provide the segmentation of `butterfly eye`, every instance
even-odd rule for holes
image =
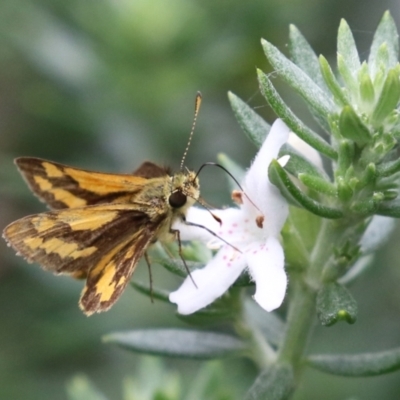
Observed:
[[[179,208],[183,206],[186,202],[187,200],[187,196],[183,193],[180,191],[175,191],[170,195],[168,200],[171,207],[175,208]]]

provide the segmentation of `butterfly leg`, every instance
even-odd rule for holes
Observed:
[[[171,227],[170,232],[172,234],[173,234],[178,242],[178,251],[179,255],[190,278],[195,287],[197,288],[197,286],[194,280],[184,258],[183,259],[182,250],[182,245],[180,235],[180,231],[177,229],[172,229]]]
[[[151,268],[151,264],[147,252],[145,252],[144,255],[145,260],[148,267],[149,275],[150,290],[150,294],[151,302],[154,303],[153,288],[153,280]]]

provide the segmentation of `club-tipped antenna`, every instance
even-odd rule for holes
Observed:
[[[190,146],[194,131],[196,124],[198,114],[200,109],[202,98],[202,94],[198,91],[196,95],[195,104],[195,110],[193,122],[188,142],[181,161],[180,168],[181,172],[183,169],[184,163]]]

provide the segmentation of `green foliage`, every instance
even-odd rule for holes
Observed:
[[[356,302],[348,290],[343,286],[337,283],[329,283],[321,288],[318,293],[316,302],[317,314],[321,324],[325,326],[330,326],[342,320],[352,324],[356,321],[358,309]]]
[[[313,355],[308,358],[307,363],[314,368],[330,374],[351,377],[359,377],[376,376],[392,372],[400,369],[400,348],[391,349],[391,350],[373,353],[350,354],[322,355]]]
[[[237,120],[239,124],[243,131],[250,140],[258,147],[264,142],[265,138],[268,134],[270,129],[270,125],[256,113],[255,114],[254,110],[233,93],[229,92],[228,96],[232,109]]]
[[[121,332],[109,334],[103,338],[104,342],[118,345],[132,351],[149,354],[205,360],[230,356],[243,352],[245,348],[244,343],[237,338],[226,334],[221,334],[210,332],[190,330],[166,329],[161,329],[155,330],[147,329],[127,332]]]
[[[278,400],[284,400],[289,398],[294,386],[294,376],[291,367],[287,365],[276,365],[261,372],[252,386],[246,395],[245,400],[259,400],[263,399]]]

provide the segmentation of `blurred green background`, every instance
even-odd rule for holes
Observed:
[[[203,162],[216,160],[217,153],[224,152],[246,166],[256,151],[240,131],[228,104],[226,92],[232,90],[271,122],[275,118],[258,91],[255,67],[270,71],[259,43],[263,36],[285,52],[289,23],[296,24],[317,52],[332,60],[335,55],[335,39],[340,18],[345,18],[353,29],[362,60],[366,58],[373,33],[384,11],[389,8],[400,28],[400,6],[398,1],[314,0],[219,0],[30,0],[1,0],[0,5],[0,227],[18,218],[44,209],[26,187],[12,163],[14,157],[24,155],[41,157],[77,166],[105,171],[129,172],[147,159],[178,168],[187,140],[193,116],[194,97],[197,90],[203,92],[203,103],[195,136],[186,163],[192,169],[197,169]],[[87,318],[80,312],[77,303],[82,283],[48,274],[18,258],[1,241],[0,253],[0,399],[67,399],[66,384],[78,373],[83,373],[112,400],[121,398],[122,380],[138,374],[140,357],[101,343],[101,336],[111,331],[147,327],[184,325],[175,317],[173,307],[151,302],[130,288],[108,313]],[[317,328],[312,352],[358,352],[400,346],[400,260],[398,235],[378,255],[374,266],[352,289],[361,309],[355,326],[340,324],[331,328]],[[396,400],[400,398],[400,373],[369,379],[345,379],[308,371],[295,400],[325,399],[377,399]],[[254,378],[255,368],[246,361],[223,361],[225,388],[239,400]],[[229,201],[228,191],[221,193],[221,181],[225,183],[223,173],[204,171],[202,178],[202,194],[209,202],[221,205]],[[163,360],[167,370],[181,372],[189,393],[202,364],[193,361]],[[156,269],[154,279],[157,286],[175,288],[179,283],[163,271]],[[298,113],[304,110],[285,88],[277,85]],[[138,279],[147,280],[147,271],[142,265],[137,273]]]

